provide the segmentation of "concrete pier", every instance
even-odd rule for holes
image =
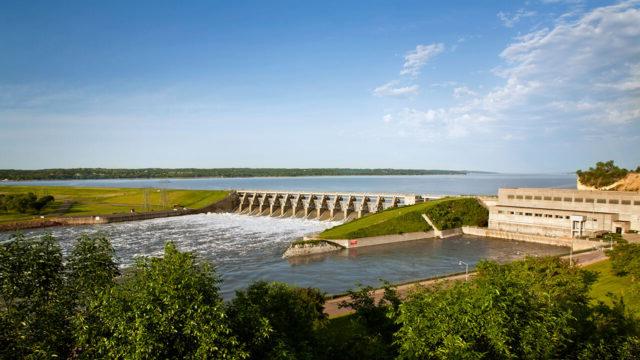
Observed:
[[[361,217],[369,213],[376,213],[387,209],[405,205],[411,205],[432,199],[432,197],[412,194],[357,193],[299,192],[259,190],[237,190],[239,203],[236,213],[277,217],[293,217],[322,220],[335,221],[342,220],[346,221]]]

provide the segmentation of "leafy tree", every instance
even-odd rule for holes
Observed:
[[[54,196],[49,195],[38,198],[34,193],[29,193],[25,194],[8,194],[10,195],[0,194],[0,210],[7,211],[16,211],[20,213],[26,213],[27,211],[31,211],[38,213],[49,204],[54,201]]]
[[[26,238],[19,233],[11,240],[0,246],[0,330],[0,358],[21,358],[64,357],[68,352],[71,341],[68,323],[68,304],[64,301],[63,284],[63,266],[61,250],[56,240],[50,235],[45,235],[39,238]]]
[[[295,288],[283,283],[259,281],[251,285],[245,290],[236,292],[236,296],[229,305],[228,313],[234,332],[245,345],[252,359],[309,359],[313,357],[316,340],[315,331],[327,316],[323,313],[324,303],[324,296],[319,290],[308,288]]]
[[[612,296],[613,306],[609,307],[601,302],[596,305],[589,316],[589,320],[586,331],[587,337],[580,342],[582,346],[577,355],[577,359],[598,359],[609,360],[636,359],[640,357],[640,340],[637,336],[640,329],[639,323],[639,319],[627,311],[623,300]]]
[[[179,252],[173,243],[166,243],[164,258],[140,259],[130,273],[125,274],[121,282],[101,293],[97,299],[90,302],[85,315],[78,322],[79,333],[77,337],[78,356],[84,358],[161,358],[165,359],[202,358],[231,359],[246,358],[245,354],[239,350],[239,343],[232,335],[224,311],[224,305],[220,296],[218,286],[219,280],[210,265],[197,262],[193,254]]]
[[[342,302],[339,306],[352,309],[356,312],[349,317],[348,331],[339,334],[339,337],[327,337],[323,346],[324,352],[321,357],[328,359],[392,359],[396,357],[397,350],[393,343],[393,334],[400,328],[395,322],[395,318],[400,302],[396,289],[385,282],[383,295],[379,298],[375,296],[375,289],[370,286],[362,287],[348,292],[351,300]]]
[[[607,252],[610,258],[612,268],[615,274],[620,276],[625,275],[630,275],[632,281],[635,282],[640,278],[640,244],[632,243],[624,243],[616,246],[611,250]]]
[[[581,182],[586,185],[596,187],[596,188],[610,185],[623,178],[627,175],[628,171],[627,169],[621,168],[615,165],[613,160],[605,162],[597,162],[595,168],[591,167],[586,171],[579,170],[576,172]]]
[[[587,272],[571,267],[564,261],[554,258],[529,259],[525,261],[502,265],[492,262],[479,263],[477,278],[470,282],[457,283],[447,288],[424,288],[414,293],[400,306],[398,322],[402,326],[396,334],[396,340],[400,350],[400,358],[410,359],[425,358],[442,359],[455,358],[466,359],[553,358],[575,352],[571,341],[577,336],[576,329],[588,313],[588,288],[593,279]]]

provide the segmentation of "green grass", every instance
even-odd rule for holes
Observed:
[[[466,225],[486,226],[488,212],[473,198],[445,198],[437,200],[404,207],[388,209],[382,212],[368,215],[364,217],[329,229],[319,234],[320,239],[351,239],[375,236],[398,234],[431,230],[431,228],[422,217],[426,212],[438,227],[440,223],[444,229]]]
[[[597,301],[601,301],[610,305],[612,300],[606,295],[610,293],[618,296],[622,296],[630,311],[640,317],[640,291],[639,284],[633,285],[629,276],[617,276],[612,272],[611,265],[609,260],[605,260],[597,263],[586,266],[585,269],[598,273],[598,278],[592,287],[591,292],[591,296]]]
[[[137,212],[144,212],[144,196],[145,189],[123,188],[91,188],[69,187],[29,186],[0,186],[0,193],[7,194],[25,193],[32,192],[38,196],[51,195],[55,197],[55,202],[43,210],[41,214],[0,213],[0,222],[23,220],[28,220],[41,215],[48,216],[54,215],[73,216],[102,215],[120,213],[129,213],[132,208]],[[171,209],[175,203],[188,208],[197,209],[214,203],[224,199],[229,193],[225,191],[209,190],[166,190],[166,201],[163,201],[163,192],[156,189],[148,189],[148,211],[157,211]],[[61,211],[65,204],[72,204],[66,211]]]

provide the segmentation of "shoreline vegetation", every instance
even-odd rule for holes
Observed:
[[[224,178],[263,177],[294,177],[317,176],[382,176],[415,175],[466,175],[470,173],[488,173],[490,172],[470,171],[465,170],[413,169],[367,168],[212,168],[208,169],[198,168],[177,168],[173,169],[165,168],[116,169],[104,168],[71,168],[69,169],[40,169],[36,170],[0,169],[0,180],[15,181],[40,180],[74,180],[107,179],[159,179],[182,178],[205,178],[209,177]]]
[[[53,218],[69,218],[99,216],[139,215],[152,213],[169,212],[176,210],[201,209],[221,201],[229,195],[229,191],[210,190],[145,189],[141,188],[102,188],[80,187],[50,186],[0,186],[0,195],[11,196],[33,194],[39,198],[50,196],[54,199],[45,207],[37,211],[28,211],[24,212],[5,210],[0,210],[0,225],[11,223],[18,225],[22,223],[47,220]]]

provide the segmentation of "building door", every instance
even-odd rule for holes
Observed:
[[[616,227],[615,232],[618,234],[622,234],[622,228],[620,227]]]

